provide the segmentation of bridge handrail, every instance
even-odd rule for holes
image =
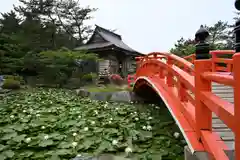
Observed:
[[[185,59],[193,64],[194,64],[194,59],[195,61],[196,57],[195,53],[184,57],[183,58]]]
[[[218,71],[232,72],[232,67],[233,63],[231,58],[220,58],[220,56],[227,55],[232,55],[236,52],[233,50],[213,50],[215,51],[210,51],[210,53],[212,56],[212,70],[213,72]],[[222,66],[219,66],[219,63],[223,63],[226,64],[226,67]]]
[[[212,50],[214,51],[210,51],[210,53],[212,57],[211,60],[212,58],[212,70],[213,72],[218,71],[231,72],[232,70],[232,64],[233,66],[232,58],[223,58],[219,56],[228,55],[232,55],[236,52],[233,50]],[[190,62],[194,64],[195,59],[196,61],[196,57],[195,53],[184,57],[183,58]],[[226,67],[222,66],[219,66],[220,63],[226,65]]]
[[[226,85],[231,86],[233,87],[234,85],[234,80],[232,75],[231,74],[225,75],[227,74],[221,74],[218,72],[204,72],[203,74],[202,72],[202,77],[207,80],[210,81],[215,82],[217,83]]]
[[[195,89],[196,113],[195,111],[196,117],[196,121],[197,131],[198,135],[204,139],[205,135],[200,131],[204,130],[211,131],[212,129],[212,112],[214,112],[219,118],[221,120],[234,132],[235,136],[235,140],[240,139],[240,126],[236,124],[237,119],[240,115],[240,108],[239,110],[240,101],[238,98],[240,94],[240,84],[239,86],[240,79],[240,75],[239,71],[240,65],[240,53],[238,53],[233,56],[232,65],[233,63],[233,73],[228,75],[223,72],[210,72],[213,66],[212,60],[201,60],[195,61]],[[215,82],[226,85],[233,86],[234,92],[234,104],[222,99],[216,95],[211,91],[211,82]],[[235,156],[239,158],[240,151],[240,147],[238,141],[235,145]],[[211,147],[208,149],[213,153],[215,149],[210,144],[206,144],[209,142],[205,142],[205,146]],[[217,52],[214,53],[225,54],[225,51]]]
[[[165,52],[153,52],[146,55],[147,56],[139,57],[137,59],[139,64],[140,64],[144,61],[151,59],[156,59],[160,60],[161,59],[165,59],[166,63],[169,60],[174,61],[174,64],[182,68],[189,73],[194,74],[194,70],[192,65],[193,64],[189,62],[183,58],[180,57],[174,54]]]
[[[231,62],[233,66],[233,73],[216,72],[212,72],[213,63],[213,59],[203,60],[195,60],[194,64],[195,76],[187,72],[185,68],[182,69],[175,65],[174,66],[173,60],[180,62],[190,69],[192,64],[183,59],[172,54],[160,53],[154,52],[145,57],[142,58],[141,65],[139,66],[143,68],[138,70],[136,76],[150,76],[148,77],[158,76],[162,79],[166,79],[166,83],[171,89],[175,84],[178,89],[177,93],[181,101],[184,103],[190,102],[191,106],[180,108],[187,116],[189,122],[195,128],[198,138],[202,140],[204,147],[217,159],[227,159],[224,149],[225,145],[216,146],[214,143],[214,137],[212,134],[212,112],[216,114],[235,134],[235,139],[239,141],[240,139],[240,125],[237,125],[237,117],[240,117],[240,100],[237,99],[240,94],[240,72],[238,71],[240,68],[240,53],[235,54]],[[215,82],[226,85],[233,86],[234,92],[234,104],[231,103],[219,97],[212,92],[212,82]],[[240,160],[240,147],[239,143],[235,143],[235,154]],[[166,57],[167,62],[159,61],[156,55],[162,55]],[[213,54],[225,54],[227,51],[214,51]],[[188,91],[195,96],[193,98]],[[173,78],[177,76],[177,81]],[[228,53],[232,55],[232,51]],[[154,57],[148,57],[150,55]]]

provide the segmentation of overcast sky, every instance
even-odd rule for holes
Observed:
[[[145,53],[155,51],[168,51],[181,36],[185,38],[195,37],[193,36],[201,24],[206,24],[210,25],[215,23],[219,20],[233,22],[232,18],[234,17],[234,11],[236,11],[234,7],[234,0],[79,0],[85,5],[89,5],[100,9],[93,15],[94,19],[90,22],[93,24],[97,24],[103,27],[111,29],[117,29],[117,33],[122,35],[123,41],[134,49]],[[11,10],[13,4],[17,4],[18,0],[1,0],[0,12],[5,12]]]

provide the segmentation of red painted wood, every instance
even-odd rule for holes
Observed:
[[[233,54],[235,51],[226,51],[211,51],[212,59],[208,60],[195,60],[195,55],[188,56],[184,59],[173,54],[169,53],[162,53],[154,52],[142,57],[137,57],[138,68],[135,76],[136,80],[134,86],[134,90],[141,90],[142,85],[149,85],[162,98],[179,126],[190,146],[195,151],[205,151],[210,153],[214,159],[225,160],[227,157],[224,151],[227,147],[218,135],[212,131],[212,111],[235,133],[235,147],[236,159],[240,159],[240,125],[237,124],[240,116],[240,101],[239,97],[240,93],[240,53],[233,56],[233,59],[225,59],[217,57],[223,54]],[[216,82],[221,84],[233,86],[234,90],[234,105],[233,105],[217,96],[211,91],[211,82]],[[226,64],[226,67],[220,67],[216,64],[220,62]],[[220,70],[226,72],[216,72]],[[192,92],[193,96],[188,93]],[[190,58],[190,62],[186,61]]]

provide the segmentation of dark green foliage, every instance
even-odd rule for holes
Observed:
[[[230,25],[226,22],[224,22],[220,20],[220,21],[211,26],[205,25],[204,27],[208,30],[210,35],[207,41],[210,45],[210,50],[223,50],[234,49],[234,40],[233,29],[235,25]],[[195,53],[195,48],[196,42],[192,39],[184,39],[183,37],[175,43],[175,44],[173,48],[171,48],[170,52],[183,57]]]
[[[85,25],[85,21],[90,20],[91,18],[90,14],[97,9],[86,7],[81,7],[77,0],[66,1],[68,0],[61,1],[49,0],[20,0],[20,6],[14,6],[14,10],[7,13],[2,13],[2,17],[0,19],[0,75],[21,75],[25,79],[28,77],[36,77],[33,79],[43,79],[48,82],[55,83],[60,86],[70,78],[77,69],[79,71],[75,74],[80,74],[79,66],[74,62],[78,59],[96,61],[96,55],[77,52],[71,52],[70,50],[83,43],[83,39],[84,41],[92,31],[90,26]],[[20,17],[16,15],[21,15],[21,19]]]
[[[125,148],[130,147],[132,151],[132,156],[136,159],[156,159],[160,159],[179,160],[183,159],[183,148],[185,144],[182,136],[175,138],[174,133],[179,131],[169,113],[165,111],[165,106],[158,107],[154,105],[138,105],[122,103],[109,103],[91,100],[86,98],[82,99],[67,90],[55,89],[46,89],[38,88],[31,91],[22,92],[5,97],[0,97],[0,159],[35,160],[57,159],[55,157],[62,160],[69,160],[73,158],[78,154],[82,154],[87,153],[91,155],[95,155],[103,153],[110,153],[118,155],[122,153],[125,157]]]
[[[24,80],[23,77],[15,75],[4,75],[4,79],[10,79],[15,80],[20,82],[20,84],[24,84]]]
[[[59,49],[61,50],[53,51],[44,51],[38,54],[37,55],[37,58],[34,58],[36,54],[30,54],[27,56],[33,56],[33,57],[29,59],[34,59],[34,61],[28,61],[28,59],[25,59],[25,65],[24,70],[26,70],[26,72],[33,72],[37,74],[42,81],[43,84],[47,82],[47,83],[58,84],[59,86],[60,87],[66,83],[71,77],[75,77],[74,74],[76,75],[77,73],[79,80],[80,78],[81,72],[77,72],[79,68],[76,62],[76,60],[81,59],[89,59],[97,61],[98,59],[96,55],[94,54],[87,53],[76,51],[72,51],[64,49]]]
[[[20,81],[12,79],[6,79],[3,84],[2,87],[4,89],[20,89]]]
[[[181,39],[177,41],[177,44],[176,42],[175,47],[170,50],[170,52],[175,54],[179,56],[186,56],[191,54],[195,52],[195,44],[194,40],[188,39],[189,40],[185,40],[182,36]]]
[[[97,78],[97,75],[94,73],[90,73],[88,74],[82,75],[84,76],[80,79],[87,81],[87,82],[92,81]]]

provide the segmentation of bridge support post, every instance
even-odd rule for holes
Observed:
[[[195,110],[196,128],[196,132],[199,139],[200,141],[201,139],[201,132],[202,130],[206,130],[211,131],[212,129],[212,113],[209,109],[201,100],[201,92],[204,91],[211,91],[211,82],[206,80],[201,77],[201,73],[211,71],[211,61],[209,60],[196,60],[195,63],[195,105]]]

